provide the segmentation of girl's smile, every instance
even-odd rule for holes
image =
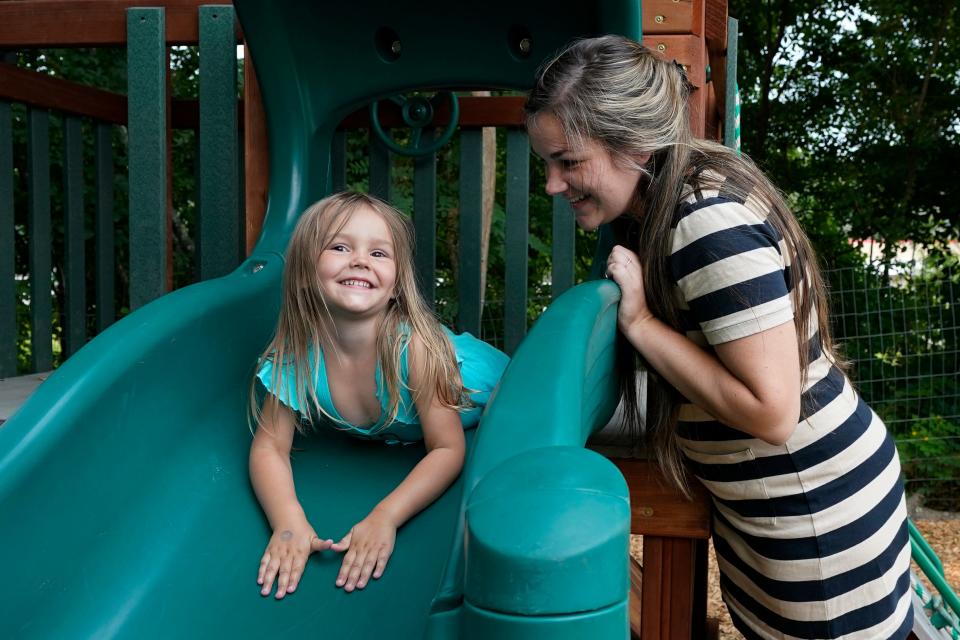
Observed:
[[[385,310],[393,296],[397,277],[393,242],[388,226],[381,216],[370,207],[359,207],[321,252],[317,266],[319,283],[331,313],[341,312],[355,317],[379,314]]]

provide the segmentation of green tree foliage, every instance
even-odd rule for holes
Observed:
[[[796,194],[797,211],[817,240],[831,240],[821,236],[821,228],[843,230],[832,240],[876,238],[884,240],[891,256],[897,241],[908,239],[930,245],[958,238],[960,182],[954,177],[960,158],[960,15],[956,2],[916,3],[903,0],[764,0],[760,2],[732,1],[729,12],[740,19],[740,85],[743,91],[742,127],[744,148],[787,193]],[[820,251],[828,261],[841,260],[842,248],[823,242]]]
[[[960,508],[960,386],[958,382],[957,267],[948,245],[960,232],[960,181],[955,177],[960,155],[960,14],[956,2],[918,3],[896,0],[764,0],[760,2],[732,1],[729,12],[740,20],[739,82],[743,93],[742,126],[744,148],[785,192],[817,247],[832,282],[834,326],[861,392],[896,435],[910,489],[928,493],[940,508]],[[921,265],[898,267],[890,262],[902,249],[902,240],[926,247],[931,256]],[[871,264],[851,245],[864,240],[878,240],[883,253]]]

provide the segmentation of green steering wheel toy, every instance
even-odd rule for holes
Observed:
[[[427,155],[436,152],[450,140],[459,123],[459,103],[454,91],[437,92],[431,99],[417,95],[407,98],[400,94],[387,98],[399,106],[404,123],[412,129],[410,141],[407,145],[398,144],[381,126],[378,115],[379,100],[370,103],[370,115],[372,128],[381,141],[393,152],[403,156],[416,157]],[[431,141],[421,145],[423,130],[433,122],[435,114],[435,104],[445,93],[451,102],[450,120],[445,130]]]

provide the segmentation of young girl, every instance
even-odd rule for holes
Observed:
[[[607,261],[607,272],[622,288],[618,325],[632,347],[630,361],[641,359],[651,372],[645,423],[667,475],[683,486],[684,466],[710,490],[715,507],[713,533],[724,599],[737,629],[748,638],[905,638],[912,627],[909,575],[910,552],[898,454],[884,424],[857,395],[832,348],[825,287],[811,246],[779,192],[750,160],[717,144],[691,137],[686,102],[690,87],[680,65],[660,59],[636,42],[611,36],[575,42],[541,69],[526,106],[532,149],[546,161],[547,192],[569,198],[580,226],[589,231],[609,222],[619,242]],[[634,423],[639,423],[633,380],[628,379],[623,401]]]
[[[464,458],[464,428],[475,426],[509,359],[504,354],[468,334],[454,335],[436,322],[419,293],[412,265],[413,238],[409,222],[400,212],[379,199],[359,193],[340,193],[321,200],[305,211],[292,234],[284,275],[282,305],[275,336],[260,358],[256,379],[268,392],[260,412],[254,393],[250,399],[258,423],[249,457],[251,483],[274,532],[260,562],[258,577],[262,595],[268,596],[277,578],[276,599],[295,591],[310,553],[330,549],[345,554],[335,585],[349,591],[364,588],[371,577],[380,578],[390,558],[398,528],[441,495],[460,473]],[[319,422],[356,437],[381,439],[393,444],[423,441],[428,452],[401,484],[338,542],[317,536],[296,497],[290,461],[293,434]]]

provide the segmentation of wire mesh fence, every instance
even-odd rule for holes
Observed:
[[[862,395],[884,421],[896,439],[906,477],[908,492],[922,494],[926,507],[960,511],[960,348],[957,309],[960,275],[955,257],[942,260],[913,260],[906,262],[871,262],[863,266],[830,271],[833,328],[844,355],[852,364],[851,376]]]
[[[954,258],[939,262],[921,261],[906,264],[874,262],[825,272],[831,286],[831,316],[834,334],[844,358],[850,362],[850,374],[857,388],[893,433],[901,456],[908,493],[921,493],[925,507],[960,512],[960,332],[957,308],[960,291],[960,271]],[[497,346],[503,347],[503,300],[486,299],[481,328],[483,339]],[[550,303],[550,297],[532,296],[529,300],[532,318]]]

